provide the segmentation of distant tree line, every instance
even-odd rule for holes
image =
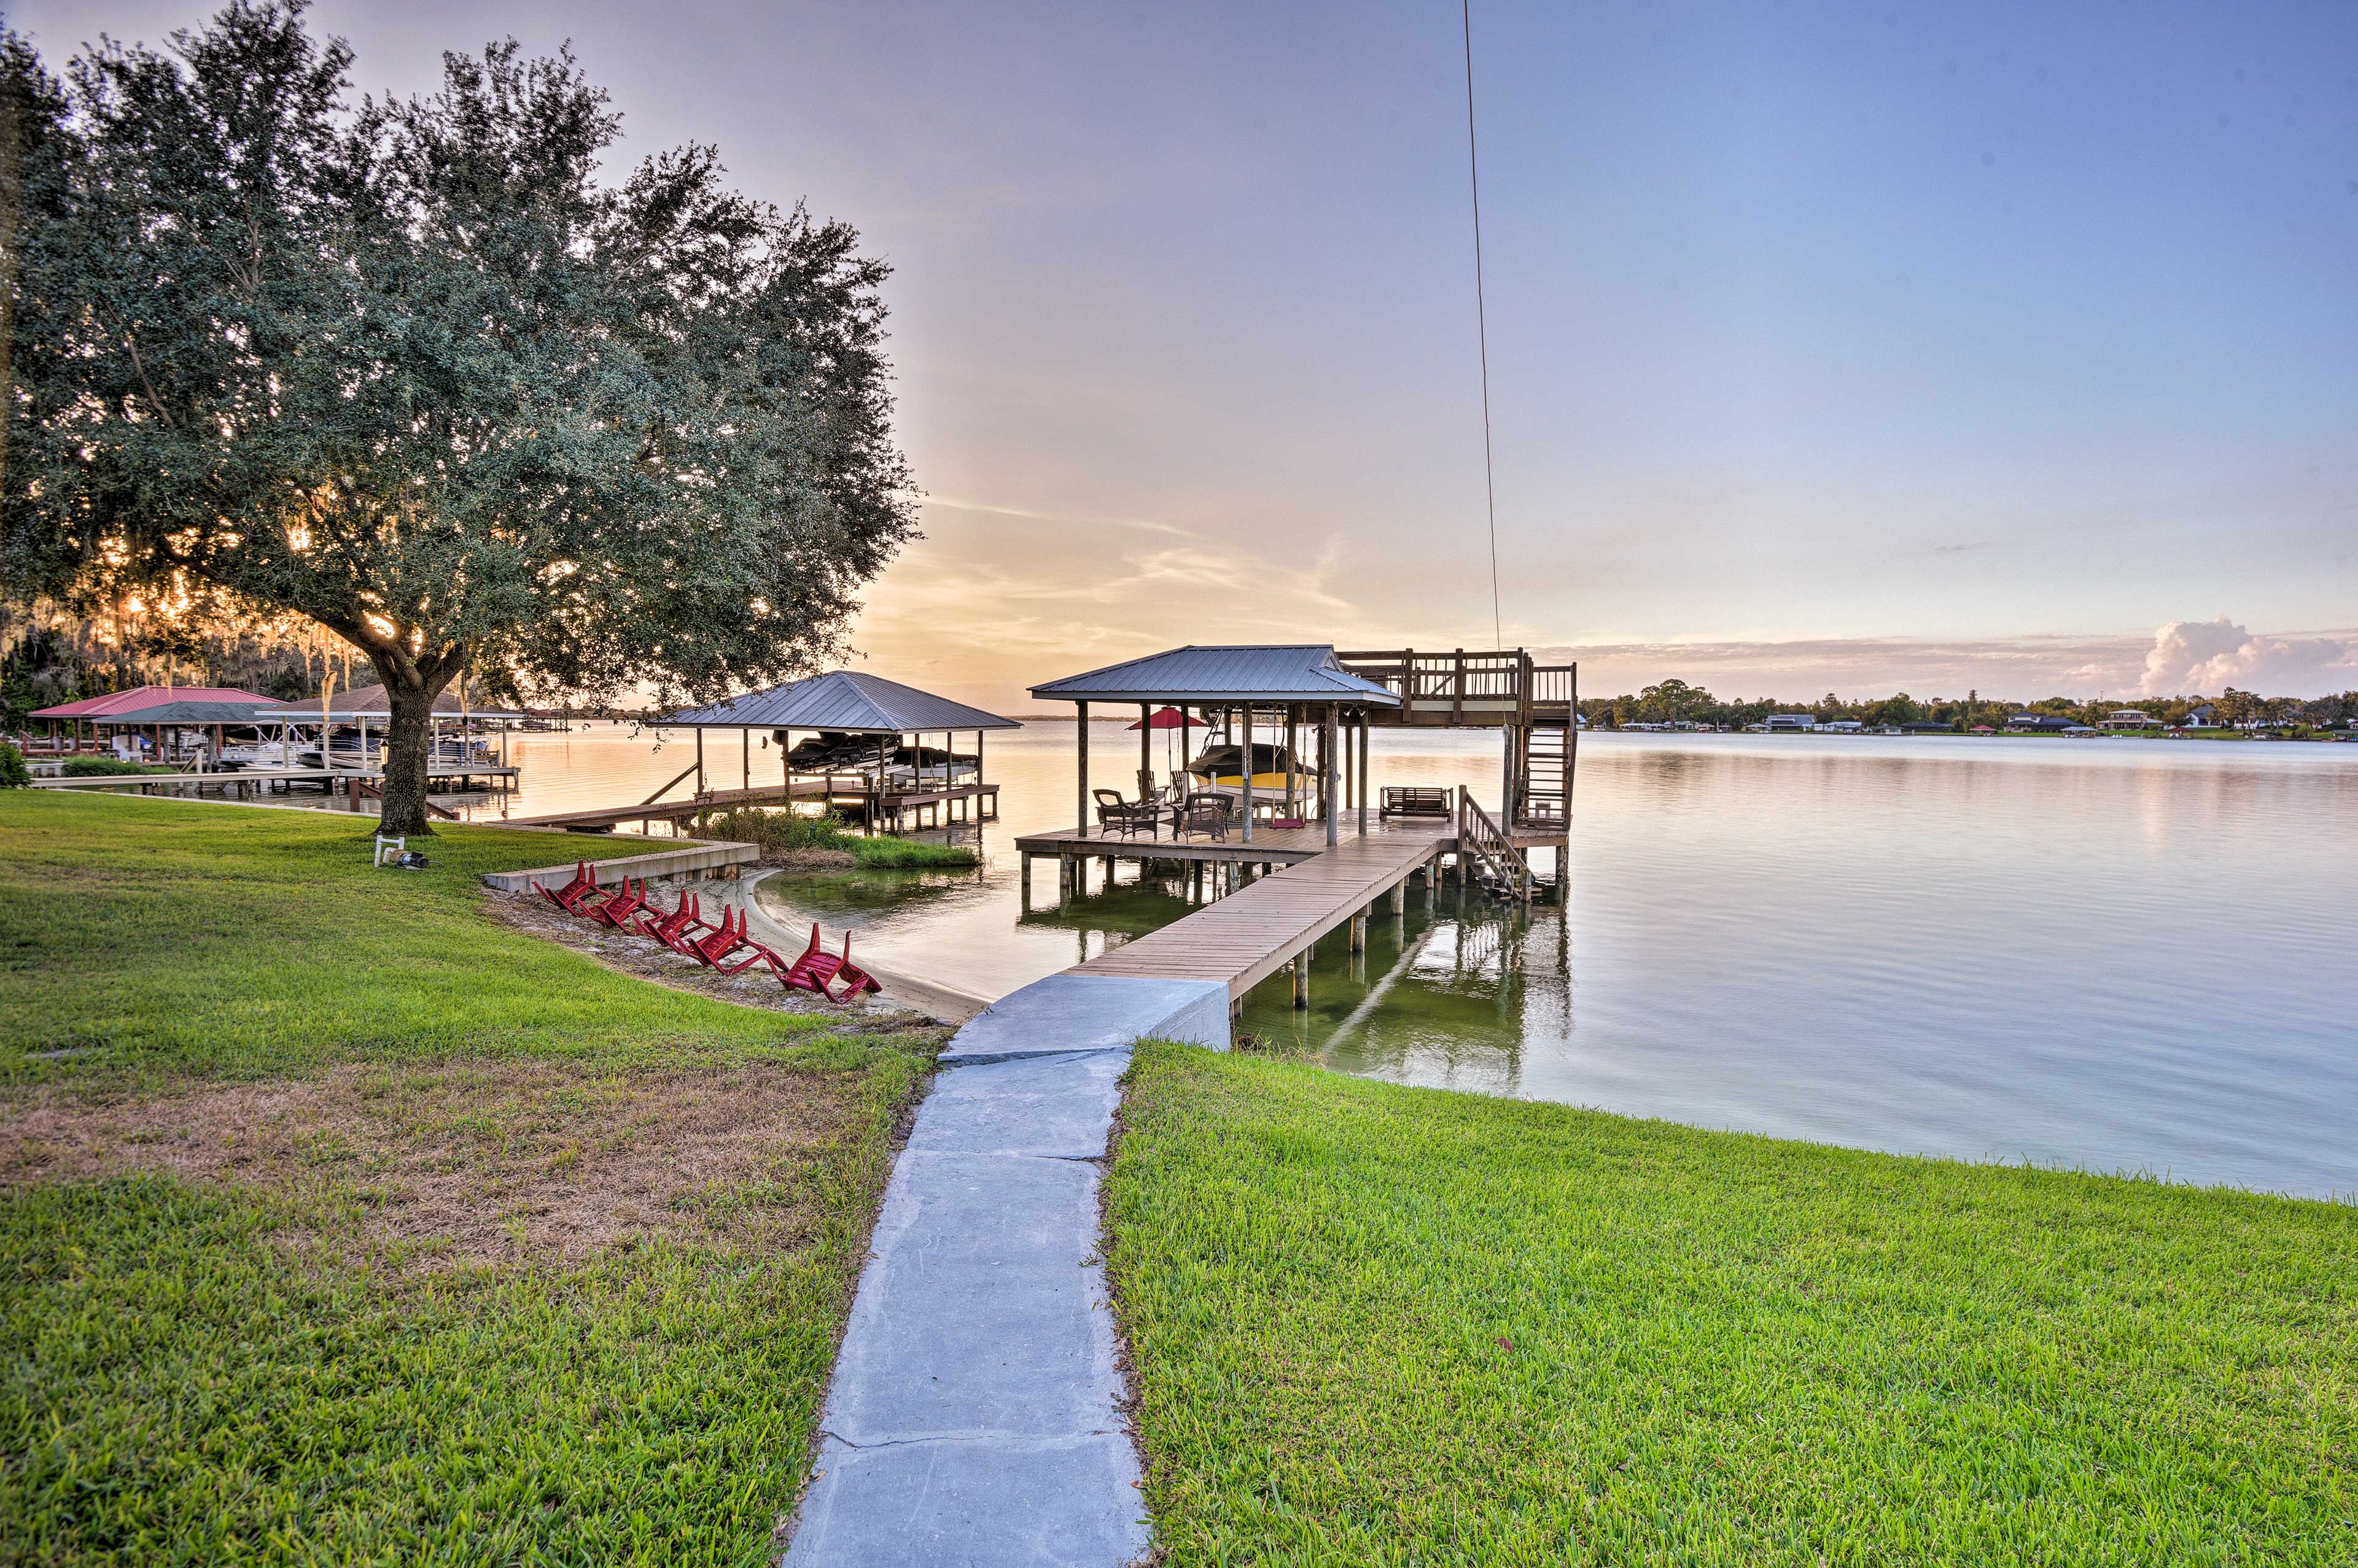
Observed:
[[[1581,699],[1578,710],[1592,727],[1612,728],[1639,723],[1687,723],[1736,730],[1763,721],[1771,714],[1809,713],[1821,723],[1846,719],[1875,727],[1933,724],[1963,730],[1980,724],[2001,729],[2010,715],[2028,712],[2097,725],[2116,709],[2134,707],[2169,727],[2184,725],[2196,708],[2208,705],[2220,726],[2325,726],[2358,722],[2358,690],[2311,699],[2264,696],[2229,687],[2214,698],[2198,695],[2156,698],[2085,698],[2051,697],[2027,702],[1981,696],[1919,699],[1903,691],[1886,697],[1844,698],[1832,692],[1813,700],[1725,699],[1681,679],[1669,678],[1632,694]]]

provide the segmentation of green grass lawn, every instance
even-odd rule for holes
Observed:
[[[1154,1045],[1133,1066],[1109,1197],[1109,1264],[1141,1390],[1138,1412],[1160,1545],[1175,1563],[2358,1563],[2358,1208],[2116,1179],[1895,1158],[1355,1080],[1304,1065]]]
[[[321,813],[0,792],[0,1562],[755,1562],[774,1552],[771,1532],[800,1485],[810,1431],[899,1125],[929,1067],[934,1037],[833,1033],[825,1019],[732,1006],[622,975],[485,916],[481,872],[633,851],[637,844],[452,827],[424,842],[429,871],[372,871],[365,820]]]

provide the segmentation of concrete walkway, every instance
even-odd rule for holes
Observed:
[[[1150,1546],[1139,1465],[1120,1409],[1124,1392],[1098,1250],[1098,1193],[1122,1075],[1139,1038],[1172,1038],[1224,1049],[1228,1044],[1228,987],[1203,981],[1058,974],[1011,994],[965,1024],[942,1055],[943,1070],[893,1170],[821,1419],[821,1444],[785,1563],[791,1568],[892,1564],[1120,1566],[1141,1557]]]

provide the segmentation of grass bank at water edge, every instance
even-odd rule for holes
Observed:
[[[1109,1261],[1141,1392],[1138,1413],[1160,1546],[1178,1563],[2358,1563],[2358,1211],[2348,1206],[2059,1173],[1902,1159],[1352,1079],[1306,1065],[1149,1045],[1134,1064],[1110,1185]]]

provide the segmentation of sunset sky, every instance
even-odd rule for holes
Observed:
[[[1536,5],[1474,6],[1505,639],[1579,653],[1590,693],[1678,675],[1728,695],[2116,692],[2358,687],[2358,6],[2343,5]],[[429,89],[440,52],[510,33],[538,53],[567,40],[625,114],[631,157],[686,139],[716,143],[744,189],[854,222],[898,270],[890,288],[903,438],[924,491],[926,535],[875,588],[857,637],[866,669],[1005,708],[1031,683],[1175,643],[1271,640],[1444,647],[1492,641],[1459,11],[1455,5],[1143,5],[449,4],[321,4],[318,23],[352,39],[362,89]],[[54,63],[98,31],[150,41],[202,16],[200,5],[43,1],[7,10]]]

